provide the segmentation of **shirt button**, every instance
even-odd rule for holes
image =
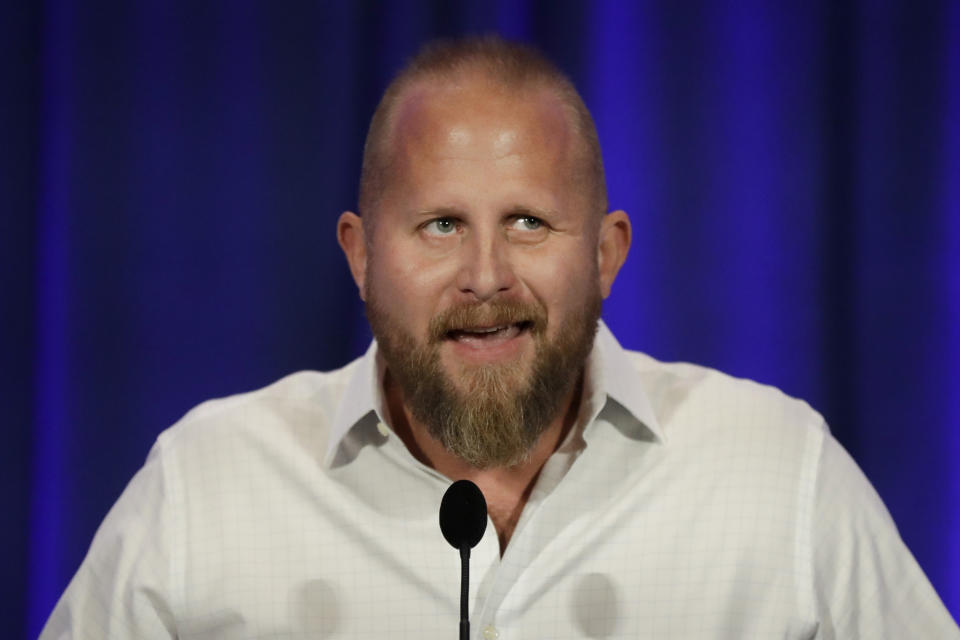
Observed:
[[[482,633],[484,640],[497,640],[499,637],[499,631],[492,625],[488,625],[484,628]]]
[[[382,436],[387,437],[390,435],[390,431],[386,424],[382,422],[377,422],[377,430]]]

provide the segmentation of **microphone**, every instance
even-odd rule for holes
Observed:
[[[442,498],[439,514],[439,521],[442,534],[451,545],[459,550],[461,559],[460,639],[469,640],[469,621],[468,610],[469,588],[469,563],[470,551],[482,538],[487,525],[487,508],[485,498],[475,483],[464,479],[452,483]]]

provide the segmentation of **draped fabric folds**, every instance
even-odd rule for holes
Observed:
[[[430,37],[492,32],[537,44],[572,75],[595,116],[604,150],[611,204],[632,214],[634,247],[603,315],[623,344],[662,359],[694,361],[780,387],[819,409],[883,496],[904,537],[955,617],[960,616],[960,309],[960,10],[958,2],[692,2],[336,2],[47,2],[0,9],[0,78],[0,356],[6,418],[0,468],[7,521],[1,536],[9,557],[0,610],[9,637],[34,637],[85,552],[93,532],[162,429],[203,399],[257,388],[294,369],[334,369],[360,353],[369,339],[362,308],[333,234],[337,214],[353,207],[364,131],[381,89],[406,57]]]

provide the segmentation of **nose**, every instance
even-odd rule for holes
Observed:
[[[461,256],[462,263],[459,268],[456,284],[459,290],[479,301],[486,301],[515,287],[516,278],[510,258],[509,243],[502,233],[494,231],[489,233],[473,233],[467,240]]]

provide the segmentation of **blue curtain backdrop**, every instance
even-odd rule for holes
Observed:
[[[335,216],[354,205],[362,138],[379,92],[402,61],[432,36],[493,31],[537,44],[573,76],[595,116],[605,152],[612,205],[632,213],[636,242],[604,315],[623,343],[663,359],[695,361],[778,386],[818,408],[879,490],[905,539],[956,618],[960,613],[960,257],[960,3],[861,0],[666,2],[569,1],[199,2],[188,0],[85,2],[50,0],[0,9],[0,284],[0,363],[4,417],[2,458],[5,570],[0,605],[4,638],[33,637],[77,567],[98,524],[163,429],[203,399],[253,389],[295,370],[336,368],[361,352],[369,338],[359,301],[334,238]]]

